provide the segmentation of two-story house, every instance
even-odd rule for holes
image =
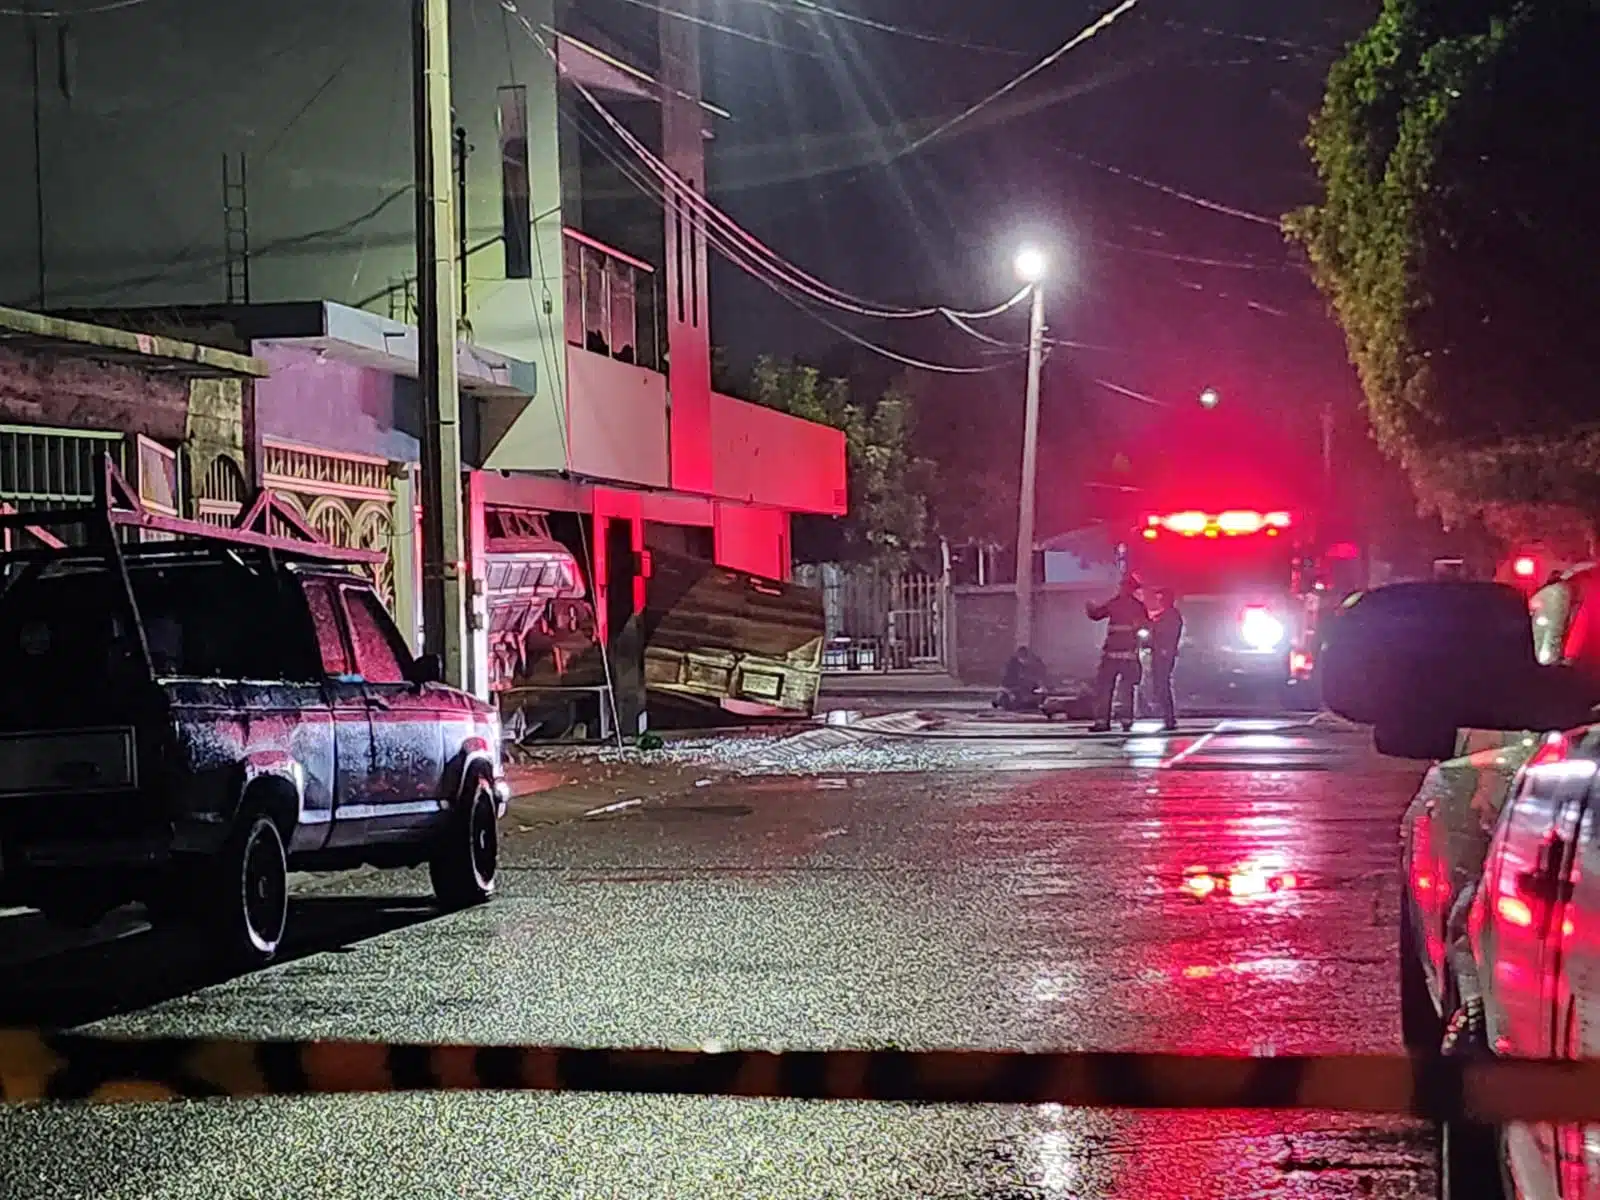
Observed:
[[[176,444],[189,510],[220,512],[244,486],[269,485],[331,538],[388,549],[394,606],[414,626],[418,580],[416,478],[421,430],[417,391],[410,7],[285,0],[265,8],[238,0],[166,0],[72,18],[0,19],[30,33],[24,52],[0,57],[0,152],[13,166],[11,187],[0,191],[0,302],[242,351],[270,370],[247,389],[237,453],[204,455]],[[497,533],[531,516],[583,549],[602,624],[614,624],[644,604],[643,549],[657,545],[765,575],[788,577],[790,515],[845,511],[844,443],[841,434],[711,390],[705,227],[698,212],[669,204],[621,226],[637,244],[612,245],[584,227],[584,211],[608,212],[608,196],[592,193],[597,166],[576,81],[606,102],[685,179],[704,190],[706,144],[721,116],[701,98],[696,25],[641,8],[632,59],[574,28],[558,31],[552,0],[457,0],[451,14],[464,319],[459,354],[476,639],[470,683],[486,692],[490,667],[483,618]],[[0,422],[37,423],[88,436],[138,433],[124,414],[79,406],[69,414],[19,408],[0,360]]]

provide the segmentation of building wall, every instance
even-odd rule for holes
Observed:
[[[0,421],[65,428],[141,432],[172,447],[182,443],[187,433],[190,382],[180,376],[142,372],[129,367],[90,360],[27,354],[0,348]]]
[[[11,167],[0,195],[0,301],[45,308],[222,302],[225,295],[222,165],[224,155],[247,155],[252,301],[329,299],[404,317],[404,278],[415,274],[410,6],[285,0],[264,6],[244,0],[162,0],[47,24],[39,53],[45,294],[38,296],[30,62],[22,22],[7,21],[0,56],[0,159]],[[539,365],[542,388],[559,379],[562,318],[560,188],[553,65],[528,33],[553,23],[551,0],[518,0],[517,13],[462,0],[452,5],[452,71],[457,118],[473,146],[468,169],[471,323],[477,342]],[[515,83],[526,87],[535,278],[505,279],[496,89]]]
[[[1089,621],[1083,609],[1087,601],[1103,602],[1114,588],[1099,584],[1090,586],[1045,585],[1035,589],[1033,649],[1043,660],[1053,681],[1086,681],[1095,677],[1105,626]],[[955,671],[964,682],[972,684],[998,684],[1013,647],[1016,593],[1010,584],[1002,586],[964,586],[953,589]]]
[[[714,540],[715,560],[718,564],[773,579],[788,580],[792,567],[790,551],[790,515],[785,511],[718,502],[715,507]]]
[[[714,495],[802,512],[843,514],[848,506],[844,433],[755,404],[713,392],[711,412],[713,487]]]
[[[256,383],[256,425],[260,438],[275,438],[336,452],[383,457],[392,461],[414,463],[418,458],[416,383],[379,369],[351,364],[301,346],[262,340],[254,345],[252,352],[270,366],[272,375]]]

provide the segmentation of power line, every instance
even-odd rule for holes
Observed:
[[[801,12],[867,28],[879,32],[930,44],[946,46],[967,51],[1025,58],[1028,52],[953,37],[884,22],[858,14],[805,0],[750,0],[771,9],[790,14]]]
[[[132,8],[152,1],[150,0],[111,0],[109,2],[82,9],[64,10],[0,9],[0,17],[13,17],[34,18],[47,20],[75,18],[102,14]]]
[[[1097,35],[1135,7],[1141,0],[1124,0],[1028,68],[1001,86],[957,114],[911,142],[895,154],[895,158],[914,152],[995,101],[1002,98],[1034,76],[1053,65],[1068,53]]]
[[[870,340],[818,312],[795,294],[797,290],[772,277],[748,251],[729,239],[719,230],[705,226],[707,246],[714,248],[728,261],[762,283],[804,314],[855,344],[902,365],[941,374],[974,375],[1008,369],[1014,365],[1010,361],[977,366],[956,366],[933,362],[906,355]],[[623,177],[631,182],[650,198],[663,203],[671,199],[664,186],[625,160],[591,129],[579,122],[579,131],[607,158]]]
[[[1207,210],[1278,230],[1282,228],[1279,220],[1194,195],[1097,160],[1080,152],[1062,149],[1060,153],[1107,173]]]
[[[936,305],[918,309],[878,306],[847,293],[802,270],[754,236],[695,189],[690,187],[619,122],[582,82],[572,78],[573,86],[608,127],[649,170],[676,202],[694,208],[706,220],[708,232],[719,225],[725,235],[743,242],[756,257],[783,279],[786,285],[814,300],[862,316],[890,319],[909,319],[941,315],[974,320],[995,317],[1019,303],[1030,294],[1025,288],[1007,301],[988,310],[971,313]],[[548,53],[547,43],[530,29],[530,33]]]
[[[1227,259],[1190,255],[1150,248],[1133,246],[1096,238],[1095,244],[1116,251],[1192,265],[1231,269],[1299,274],[1306,274],[1304,267],[1288,262],[1271,263],[1251,261],[1247,259]]]
[[[624,2],[657,12],[702,27],[707,28],[755,43],[818,59],[825,57],[817,51],[792,45],[743,30],[649,0],[624,0]]]

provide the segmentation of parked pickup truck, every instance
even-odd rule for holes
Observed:
[[[7,575],[0,599],[0,901],[37,907],[54,919],[83,924],[124,903],[144,902],[156,921],[182,921],[202,929],[216,950],[239,961],[264,963],[279,951],[287,916],[288,871],[428,865],[436,896],[449,907],[488,900],[495,885],[498,822],[506,804],[498,720],[491,707],[441,682],[437,657],[414,658],[363,572],[337,561],[356,553],[234,529],[200,536],[207,527],[162,518],[179,536],[128,544],[124,525],[91,526],[88,549],[65,546],[42,524],[27,528],[55,545],[0,554]],[[21,537],[20,518],[4,517],[0,523]]]

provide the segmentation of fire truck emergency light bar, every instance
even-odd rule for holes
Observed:
[[[1153,514],[1146,517],[1145,539],[1155,539],[1162,530],[1188,537],[1203,536],[1207,537],[1249,535],[1263,532],[1274,537],[1293,523],[1291,513],[1284,511],[1260,512],[1252,510],[1230,510],[1215,514],[1193,510],[1166,514]]]

